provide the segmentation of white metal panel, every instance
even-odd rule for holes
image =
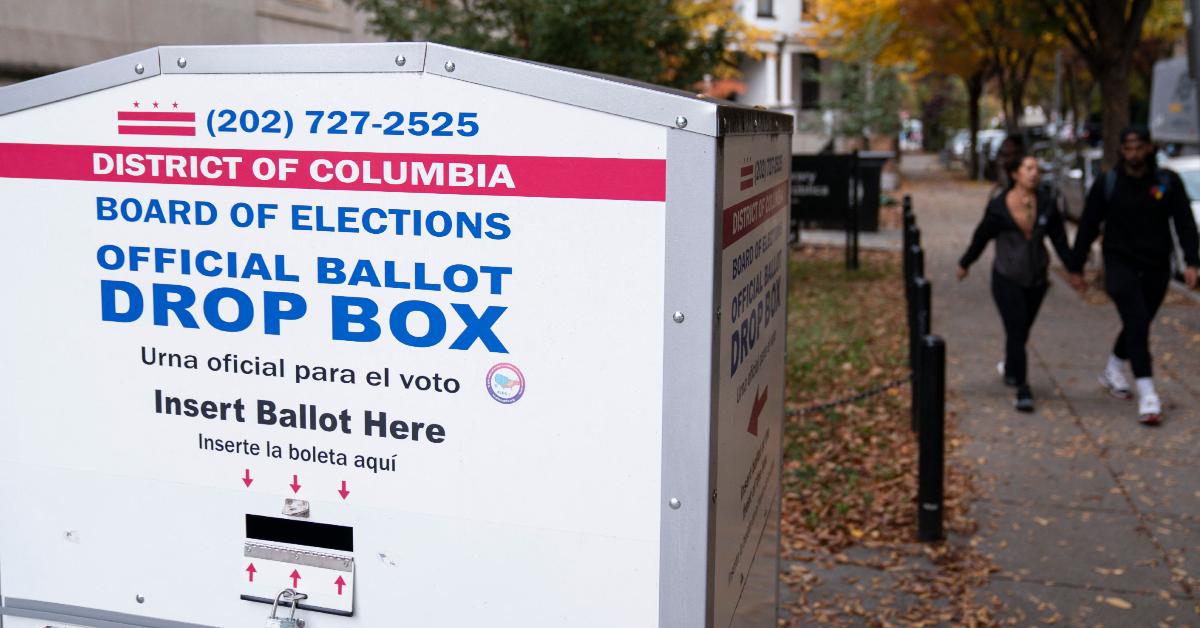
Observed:
[[[258,625],[267,609],[238,599],[244,571],[242,515],[277,514],[285,496],[311,499],[314,519],[356,528],[355,617],[307,615],[311,625],[494,625],[653,626],[658,620],[662,382],[665,134],[659,126],[428,75],[397,73],[382,75],[330,75],[318,91],[306,75],[167,75],[0,118],[0,196],[8,208],[0,264],[25,270],[7,286],[15,307],[0,314],[5,393],[0,402],[0,500],[30,517],[5,521],[0,543],[5,597],[49,601],[112,612],[215,625]],[[95,154],[192,155],[208,152],[254,158],[378,161],[510,163],[515,187],[452,190],[430,184],[395,193],[383,187],[322,189],[314,177],[263,181],[246,168],[201,181],[186,168],[162,181],[96,170]],[[260,317],[242,333],[183,328],[174,314],[155,326],[149,311],[132,323],[101,322],[101,280],[128,281],[149,295],[152,283],[185,286],[200,293],[230,287],[248,293],[259,314],[265,290],[303,295],[307,314],[266,335]],[[373,207],[506,216],[507,237],[435,237],[298,230],[290,219],[300,205]],[[405,346],[389,338],[387,310],[403,300],[421,300],[449,312],[451,304],[507,308],[493,326],[508,352],[494,353],[478,343],[464,351]],[[498,295],[481,286],[462,292],[315,284],[317,257],[397,263],[411,285],[417,262],[440,271],[451,264],[511,268]],[[177,250],[261,253],[274,274],[277,254],[297,281],[197,276],[170,262],[163,270],[103,270],[96,260],[103,245],[167,247]],[[211,226],[98,220],[97,197],[212,203],[218,214]],[[411,111],[477,112],[480,132],[472,137],[384,136],[373,125],[385,111]],[[377,342],[333,342],[331,300],[336,294],[378,302],[382,335]],[[351,414],[350,434],[256,424],[258,401]],[[196,112],[195,136],[119,135],[118,111],[133,111]],[[209,133],[209,112],[291,111],[293,133]],[[243,403],[245,421],[172,416],[155,410],[156,390],[167,396]],[[444,428],[440,444],[364,435],[367,410]],[[362,135],[306,134],[309,110],[368,111]],[[488,393],[493,365],[515,363],[523,374],[522,397],[502,404]],[[275,220],[242,229],[229,224],[238,202],[276,204]],[[225,372],[224,359],[232,354],[261,364],[283,359],[285,378]],[[299,365],[355,370],[355,384],[294,379]],[[401,376],[455,378],[456,393],[404,389]],[[257,456],[201,449],[205,437],[259,444]],[[150,350],[198,358],[196,368],[143,364]],[[292,451],[346,453],[348,465],[292,460]],[[353,465],[355,455],[372,456],[396,469],[377,473]],[[390,388],[366,384],[367,372],[390,369]],[[215,310],[226,322],[237,318],[230,300]],[[620,597],[620,603],[598,603],[596,593]],[[450,319],[450,338],[467,325]]]
[[[165,46],[158,48],[164,74],[299,73],[423,72],[427,43],[394,43],[337,44],[318,45],[308,44],[285,44],[226,46]]]
[[[153,77],[159,74],[158,54],[154,49],[138,52],[78,68],[0,88],[0,115],[45,104],[112,87]]]
[[[662,529],[660,603],[660,626],[705,626],[709,580],[711,465],[715,409],[714,367],[716,360],[716,251],[719,235],[719,214],[717,210],[718,148],[714,138],[672,130],[668,137],[668,180],[665,302],[662,315],[664,327],[663,451],[662,460]]]

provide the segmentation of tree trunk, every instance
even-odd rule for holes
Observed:
[[[997,90],[1001,103],[1001,110],[1003,113],[1006,131],[1010,134],[1014,133],[1016,125],[1013,119],[1013,113],[1011,103],[1011,85],[1009,81],[1004,64],[999,56],[995,56],[993,62],[997,68],[995,76],[997,83]]]
[[[1067,98],[1063,101],[1066,108],[1064,111],[1064,120],[1069,119],[1072,126],[1070,138],[1074,141],[1078,139],[1077,133],[1080,123],[1080,116],[1078,112],[1078,91],[1073,64],[1065,64]],[[1065,117],[1067,112],[1070,112],[1070,118]]]
[[[1101,92],[1103,155],[1103,165],[1105,169],[1111,168],[1117,161],[1120,142],[1119,132],[1130,122],[1129,62],[1125,60],[1112,63],[1103,68],[1094,68],[1093,72],[1097,74]]]
[[[982,96],[984,80],[982,70],[975,73],[963,79],[968,92],[969,130],[969,178],[973,180],[978,179],[979,169],[979,152],[976,144],[980,126],[980,101]]]
[[[1019,133],[1021,121],[1024,112],[1023,85],[1019,88],[1014,88],[1014,92],[1011,98],[1011,104],[1013,112],[1013,121],[1012,130]]]
[[[1012,87],[1012,96],[1011,98],[1014,117],[1015,126],[1019,132],[1021,118],[1024,113],[1024,96],[1026,92],[1029,80],[1038,51],[1035,47],[1022,61],[1019,68],[1019,75]]]

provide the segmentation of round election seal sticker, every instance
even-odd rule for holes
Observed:
[[[487,389],[492,398],[501,403],[506,404],[514,403],[522,397],[525,387],[525,382],[522,372],[515,366],[508,363],[499,363],[491,368],[488,372],[486,380]]]

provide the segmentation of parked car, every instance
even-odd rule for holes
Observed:
[[[1077,222],[1081,217],[1087,195],[1096,178],[1101,174],[1103,151],[1098,148],[1089,148],[1066,156],[1060,167],[1062,175],[1056,177],[1064,213],[1067,219]]]
[[[1062,169],[1061,162],[1057,161],[1053,144],[1045,140],[1036,140],[1026,152],[1037,159],[1041,179],[1039,187],[1049,193],[1059,194],[1059,187],[1058,182]]]
[[[998,168],[996,161],[999,152],[1000,146],[1008,134],[1004,129],[989,129],[980,131],[977,136],[976,149],[980,156],[980,167],[982,171],[980,174],[983,178],[994,181],[997,177]]]
[[[967,161],[967,152],[969,148],[970,133],[968,129],[960,129],[954,134],[949,143],[949,150],[951,158],[961,163]]]
[[[1194,219],[1200,225],[1200,156],[1186,156],[1163,160],[1159,165],[1178,173],[1183,182],[1187,193],[1191,201],[1191,207]],[[1184,258],[1176,236],[1175,241],[1175,250],[1172,257],[1173,269],[1177,275],[1184,267]]]

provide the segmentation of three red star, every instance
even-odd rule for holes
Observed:
[[[140,107],[140,101],[133,101],[132,105],[135,109]],[[179,105],[177,101],[173,101],[171,104],[173,109],[178,109]],[[152,103],[153,108],[159,108],[160,103],[157,100]]]

